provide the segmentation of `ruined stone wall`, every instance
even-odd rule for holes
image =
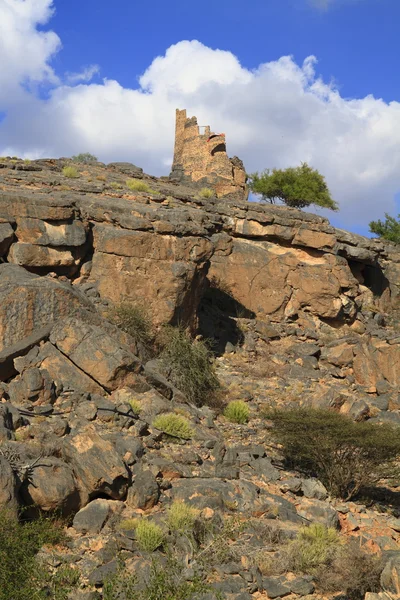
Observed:
[[[227,154],[224,134],[214,134],[207,125],[201,133],[196,117],[187,118],[186,110],[176,110],[176,126],[174,160],[170,178],[180,182],[191,182],[210,187],[214,189],[218,197],[233,195],[238,199],[246,200],[248,194],[246,186],[246,174],[242,161],[236,157],[230,159]]]

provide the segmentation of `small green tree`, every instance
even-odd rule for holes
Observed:
[[[94,163],[98,161],[97,157],[87,152],[85,153],[80,153],[77,155],[71,157],[71,158],[74,162],[78,162],[88,164]]]
[[[316,169],[312,169],[307,163],[303,163],[298,167],[292,167],[285,169],[280,169],[266,170],[260,174],[256,172],[250,175],[249,186],[252,192],[261,196],[264,201],[274,203],[278,200],[291,207],[298,208],[303,208],[312,204],[333,210],[338,210],[338,205],[332,198],[324,177]]]
[[[400,221],[386,213],[385,214],[385,221],[378,220],[376,221],[370,221],[369,226],[370,232],[375,234],[381,238],[397,243],[400,243]],[[398,219],[400,219],[400,215],[398,215]]]
[[[400,429],[389,425],[364,422],[358,423],[343,415],[329,410],[301,408],[284,410],[273,410],[266,413],[266,417],[273,422],[273,434],[282,447],[284,456],[288,463],[309,475],[318,477],[332,495],[348,500],[356,496],[362,488],[373,486],[381,479],[388,476],[395,471],[395,461],[400,455]]]

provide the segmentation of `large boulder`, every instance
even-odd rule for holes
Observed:
[[[57,323],[51,334],[50,340],[59,351],[81,370],[107,390],[111,391],[125,385],[133,385],[136,381],[135,373],[141,370],[141,362],[129,349],[123,346],[102,327],[73,317]]]
[[[5,263],[0,265],[0,350],[13,345],[46,326],[70,314],[80,306],[91,307],[87,299],[71,286],[49,277],[42,277],[28,272],[20,266]]]
[[[85,505],[88,500],[101,496],[119,500],[125,496],[129,482],[129,475],[125,465],[111,442],[107,441],[98,434],[94,426],[90,425],[85,429],[72,434],[66,438],[64,445],[64,453],[72,467],[78,482],[81,496],[81,504]]]
[[[234,239],[231,251],[214,254],[209,276],[222,285],[224,289],[229,289],[234,298],[248,309],[259,315],[267,315],[277,320],[296,315],[302,308],[322,318],[341,318],[355,315],[354,299],[358,290],[358,284],[345,260],[332,254],[315,255],[298,248],[287,248],[265,241],[242,239]]]
[[[53,511],[66,516],[78,510],[80,505],[80,499],[76,481],[71,467],[59,459],[53,457],[41,458],[33,468],[28,480],[24,482],[21,488],[21,495],[25,503],[29,507],[34,506],[45,512]]]

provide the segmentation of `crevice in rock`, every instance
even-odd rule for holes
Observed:
[[[240,318],[255,319],[255,313],[247,308],[233,297],[227,289],[222,289],[215,280],[206,279],[207,286],[199,305],[198,314],[198,329],[200,334],[205,338],[210,340],[213,346],[213,350],[216,355],[220,355],[224,353],[228,343],[234,346],[243,344],[244,340],[244,334],[238,326],[236,319]]]

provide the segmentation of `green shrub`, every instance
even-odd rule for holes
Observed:
[[[126,180],[126,184],[127,186],[130,190],[135,191],[150,193],[155,193],[146,182],[134,178]]]
[[[71,159],[75,162],[83,163],[88,164],[96,163],[99,159],[97,157],[87,152],[85,153],[81,153],[77,155],[71,157]]]
[[[70,178],[76,178],[80,177],[80,175],[76,168],[73,166],[65,166],[62,171],[62,173],[65,177]]]
[[[400,221],[399,223],[400,214],[397,219],[385,213],[385,221],[378,220],[376,221],[370,221],[369,226],[370,232],[375,234],[381,238],[397,243],[400,243]]]
[[[215,195],[215,193],[212,189],[205,187],[203,187],[199,192],[199,196],[203,198],[209,198]]]
[[[108,318],[116,325],[131,336],[137,343],[142,344],[145,348],[150,346],[152,339],[152,325],[151,320],[145,309],[140,305],[124,302],[113,307],[108,313]]]
[[[61,531],[49,520],[42,519],[32,522],[22,523],[4,510],[0,512],[0,600],[29,600],[33,598],[40,600],[48,598],[48,589],[52,590],[54,600],[63,600],[67,597],[67,593],[77,580],[77,574],[70,569],[63,567],[53,575],[46,566],[38,560],[37,555],[41,547],[46,544],[53,545],[62,541]]]
[[[336,530],[332,528],[328,528],[320,524],[312,524],[308,527],[303,527],[300,531],[296,539],[291,542],[287,545],[287,553],[289,561],[289,570],[299,573],[314,573],[316,569],[329,563],[341,543],[341,537]]]
[[[273,203],[278,199],[289,206],[297,208],[302,208],[313,204],[333,210],[339,209],[336,202],[332,199],[324,177],[316,170],[308,166],[307,163],[302,163],[301,166],[294,168],[266,170],[260,174],[255,172],[250,176],[249,187],[253,193],[261,195],[263,200]]]
[[[240,424],[245,424],[249,419],[249,409],[246,403],[240,399],[236,401],[231,401],[227,406],[224,411],[224,415],[229,421]]]
[[[184,439],[189,439],[193,436],[193,432],[187,419],[179,415],[172,413],[166,413],[158,416],[154,419],[153,424],[154,427],[173,437]]]
[[[141,407],[140,402],[134,399],[130,399],[132,400],[129,400],[129,404],[133,413],[136,415],[139,415],[141,411]]]
[[[191,506],[179,501],[174,501],[168,511],[168,515],[167,522],[170,529],[183,533],[187,533],[191,531],[200,511]]]
[[[309,475],[318,477],[332,495],[348,500],[357,495],[361,489],[374,485],[393,471],[396,458],[400,455],[400,429],[389,425],[366,422],[357,423],[345,416],[328,410],[298,408],[287,410],[271,410],[264,415],[273,422],[273,435],[282,448],[285,459],[292,466]]]
[[[143,518],[138,521],[135,529],[137,542],[140,549],[147,552],[153,552],[161,546],[165,539],[165,535],[161,527],[154,523]]]
[[[166,327],[163,332],[161,343],[163,347],[160,357],[169,373],[169,377],[173,384],[187,396],[188,400],[199,406],[212,402],[220,386],[214,367],[211,351],[206,343],[201,341],[193,341],[182,328]]]

